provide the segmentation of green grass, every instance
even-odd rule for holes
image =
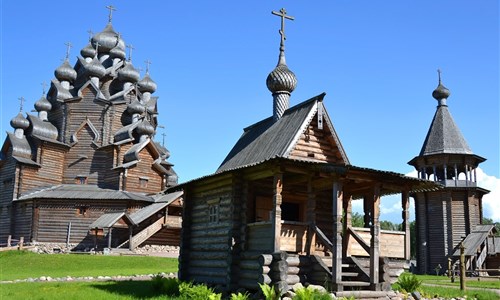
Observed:
[[[19,299],[23,299],[40,300],[44,299],[48,300],[87,299],[97,300],[118,299],[146,299],[150,300],[169,299],[175,299],[162,296],[154,292],[151,281],[124,281],[120,282],[93,282],[37,283],[24,283],[0,284],[0,299],[10,299],[14,300]]]
[[[432,286],[423,286],[419,289],[425,298],[434,298],[436,297],[448,299],[462,297],[466,294],[468,299],[489,300],[498,300],[499,296],[495,292],[486,290],[467,290],[465,293],[459,289],[450,287]]]
[[[178,268],[178,261],[174,258],[153,257],[145,256],[114,256],[92,255],[60,254],[37,254],[25,251],[7,251],[5,252],[0,252],[0,280],[8,280],[32,278],[43,276],[49,276],[55,278],[69,276],[75,277],[92,276],[109,276],[124,275],[149,274],[177,272]]]
[[[459,277],[455,277],[455,282],[452,284],[451,279],[445,276],[421,275],[416,275],[418,279],[422,280],[423,283],[436,284],[448,286],[460,287],[460,281]],[[500,289],[500,279],[493,278],[489,279],[485,278],[481,278],[479,282],[478,279],[473,277],[468,277],[466,283],[466,287],[487,288]]]

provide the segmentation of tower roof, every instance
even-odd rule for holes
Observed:
[[[437,88],[433,91],[432,95],[438,102],[437,109],[426,137],[422,148],[420,152],[420,156],[424,156],[436,154],[473,154],[460,130],[454,121],[448,109],[448,106],[446,101],[451,92],[442,84],[441,79],[440,72],[438,69],[439,77],[439,83]]]

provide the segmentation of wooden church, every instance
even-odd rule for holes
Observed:
[[[158,87],[149,75],[149,64],[143,78],[133,65],[131,55],[126,60],[125,43],[121,36],[113,29],[111,15],[113,9],[110,5],[109,22],[103,31],[92,36],[87,46],[82,49],[76,62],[72,68],[69,61],[69,43],[66,59],[55,71],[48,93],[43,95],[35,104],[37,115],[20,113],[10,121],[14,131],[8,133],[0,152],[0,240],[3,244],[10,235],[14,239],[23,238],[25,242],[66,243],[77,244],[77,248],[112,247],[128,245],[133,248],[152,239],[159,243],[179,245],[182,192],[169,195],[159,194],[165,189],[177,184],[177,176],[168,159],[170,155],[168,150],[153,140],[158,123],[158,97],[152,95]]]
[[[444,188],[434,191],[418,192],[414,194],[416,211],[417,267],[420,273],[435,274],[437,268],[444,273],[448,268],[448,258],[454,263],[459,259],[459,245],[463,241],[465,248],[467,270],[487,269],[500,269],[500,247],[494,245],[500,243],[500,239],[494,237],[494,225],[482,225],[482,197],[490,191],[478,186],[476,170],[479,164],[487,160],[473,153],[451,115],[446,101],[451,92],[442,84],[439,72],[439,83],[432,95],[438,102],[437,108],[420,153],[408,163],[418,171],[418,178],[431,180],[440,184]]]
[[[290,107],[289,99],[298,82],[285,60],[283,22],[289,16],[282,10],[274,13],[282,18],[280,53],[277,66],[269,75],[266,82],[273,99],[273,115],[244,129],[242,135],[215,173],[168,189],[168,192],[184,190],[184,201],[179,276],[181,280],[189,280],[217,285],[223,289],[232,290],[241,287],[257,290],[259,282],[273,284],[283,292],[297,282],[328,285],[335,291],[387,290],[401,272],[410,256],[409,225],[409,196],[411,192],[425,192],[437,189],[438,185],[428,180],[407,177],[401,174],[359,167],[351,165],[324,105],[324,93]],[[383,195],[402,194],[403,232],[387,232],[380,229],[380,200]],[[353,228],[350,221],[352,201],[362,201],[364,209],[365,228]]]

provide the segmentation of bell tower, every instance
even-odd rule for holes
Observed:
[[[432,95],[438,102],[438,106],[419,155],[407,162],[418,170],[418,178],[432,180],[441,184],[443,188],[439,190],[430,192],[418,192],[414,194],[416,215],[417,261],[417,266],[419,273],[431,273],[439,265],[446,270],[447,261],[464,237],[474,230],[475,226],[482,223],[482,197],[489,192],[477,185],[476,167],[487,159],[473,153],[451,115],[447,103],[450,92],[441,82],[441,73],[438,69],[439,83]]]

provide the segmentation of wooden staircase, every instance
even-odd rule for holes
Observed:
[[[127,245],[128,243],[129,247],[129,248],[133,249],[141,244],[152,236],[160,230],[162,229],[165,222],[165,218],[161,218],[156,221],[138,233],[132,236],[131,240],[127,240],[118,246],[117,248],[121,248]]]
[[[364,290],[370,290],[370,283],[368,274],[369,270],[364,267],[354,258],[350,257],[343,259],[342,268],[342,280],[341,284],[344,290],[348,291],[357,290],[355,291]],[[332,267],[333,262],[331,257],[321,257],[324,264],[328,269],[329,278],[331,281]]]

